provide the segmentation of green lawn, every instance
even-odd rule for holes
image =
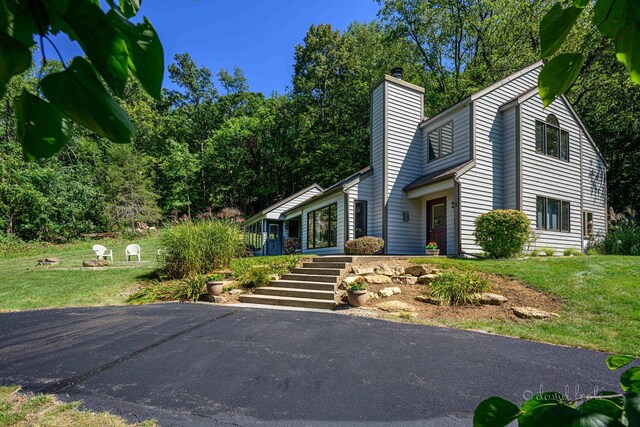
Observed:
[[[531,258],[522,260],[470,260],[423,258],[412,260],[413,262],[435,264],[504,275],[523,281],[530,287],[561,298],[565,302],[559,319],[551,321],[526,321],[512,322],[492,320],[478,320],[447,323],[453,327],[482,330],[495,333],[534,340],[621,353],[640,355],[640,257],[610,256],[584,256],[576,257]]]
[[[92,270],[56,270],[50,267],[36,266],[37,259],[44,257],[55,257],[60,259],[61,263],[53,268],[67,268],[80,267],[83,260],[96,258],[91,247],[98,243],[113,250],[115,264],[124,262],[124,252],[126,245],[134,242],[118,240],[90,241],[36,249],[23,254],[9,255],[0,259],[0,311],[4,311],[73,306],[102,305],[124,304],[128,293],[135,287],[139,277],[149,273],[156,268],[156,251],[159,246],[158,238],[146,238],[135,242],[141,246],[142,261],[150,261],[144,268]]]

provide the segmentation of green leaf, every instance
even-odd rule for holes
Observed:
[[[31,54],[30,50],[17,40],[0,30],[0,98],[3,97],[6,91],[6,87],[12,77],[28,69],[31,65]]]
[[[572,6],[564,8],[557,2],[543,18],[540,25],[540,39],[541,53],[543,58],[551,57],[562,45],[578,18],[583,9],[578,7]]]
[[[629,25],[619,31],[615,41],[616,51],[616,55],[619,61],[625,65],[630,75],[632,81],[637,84],[640,84],[640,22]]]
[[[619,31],[625,27],[640,19],[640,6],[634,2],[635,0],[598,0],[594,7],[594,13],[593,22],[603,34],[615,40]]]
[[[621,376],[620,381],[621,387],[623,391],[628,392],[640,393],[640,367],[632,367],[624,372]]]
[[[538,86],[539,94],[542,99],[545,108],[549,106],[557,97],[565,93],[577,77],[581,69],[585,59],[581,53],[568,53],[558,55],[545,64],[538,77]]]
[[[611,400],[598,398],[588,400],[578,407],[579,412],[582,414],[602,414],[612,419],[618,419],[622,413],[623,409],[621,406],[619,406]]]
[[[16,113],[18,136],[22,146],[25,159],[32,160],[51,157],[60,151],[68,142],[70,131],[70,122],[57,110],[49,103],[23,89],[21,95],[16,98]]]
[[[123,95],[128,76],[128,68],[129,54],[125,38],[99,7],[89,1],[81,0],[71,0],[64,16],[63,17],[71,32],[70,36],[78,42],[96,69],[118,97]]]
[[[36,14],[35,16],[29,8],[29,2],[25,1],[20,1],[16,2],[13,1],[9,2],[2,2],[1,8],[3,13],[1,17],[0,27],[4,32],[13,37],[28,48],[35,45],[33,34],[39,33],[38,23],[36,20],[36,15],[41,19],[46,18],[46,14],[42,17],[42,12],[40,8],[35,8]],[[45,27],[49,24],[45,21]]]
[[[46,76],[41,82],[42,91],[50,102],[58,109],[80,124],[102,135],[112,141],[118,143],[129,143],[135,130],[127,114],[118,103],[106,90],[99,79],[90,63],[85,59],[78,57],[73,60],[68,70]]]
[[[136,15],[141,6],[142,0],[119,0],[121,12],[127,18],[131,18]]]
[[[610,370],[615,370],[620,368],[636,360],[636,357],[628,355],[612,355],[607,357],[606,362],[607,365]]]
[[[636,426],[640,425],[640,394],[636,393],[629,393],[625,395],[625,400],[624,407],[626,416],[630,426]]]
[[[128,50],[130,54],[129,61],[129,68],[150,95],[159,100],[161,96],[162,83],[164,74],[164,54],[162,45],[158,36],[155,30],[149,21],[145,17],[142,23],[135,25],[132,24],[113,11],[108,12],[109,19],[119,28],[122,34],[126,36]]]
[[[597,396],[603,397],[604,396],[617,396],[619,397],[608,397],[607,401],[608,400],[612,402],[620,407],[623,407],[624,403],[624,399],[623,398],[619,396],[619,393],[608,391],[601,391],[603,392],[599,392]]]
[[[506,426],[518,417],[520,410],[518,406],[507,400],[494,396],[483,401],[479,404],[474,413],[473,424],[476,427],[501,427]]]
[[[542,426],[549,427],[564,427],[572,425],[580,418],[579,412],[575,409],[565,404],[559,403],[551,404],[541,405],[519,416],[518,421],[520,427],[538,427]],[[584,424],[588,425],[592,424]]]
[[[573,2],[574,6],[578,7],[583,8],[589,3],[589,0],[573,0]]]

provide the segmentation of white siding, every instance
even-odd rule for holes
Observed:
[[[502,167],[503,161],[503,128],[502,117],[498,107],[535,86],[540,66],[494,89],[475,100],[475,121],[476,165],[461,177],[461,232],[462,250],[471,253],[481,252],[481,248],[476,245],[474,236],[475,226],[474,221],[481,214],[504,206],[503,199],[504,190],[502,185],[504,179]]]
[[[607,222],[606,177],[606,165],[584,133],[582,133],[582,175],[583,179],[582,183],[583,193],[583,209],[593,213],[593,230],[595,235],[601,237],[606,233],[607,226]]]
[[[378,235],[373,232],[372,222],[374,192],[373,179],[373,175],[370,174],[348,189],[348,205],[347,209],[348,215],[348,233],[347,240],[354,238],[355,230],[355,220],[354,216],[355,212],[354,206],[355,200],[367,202],[367,235],[371,236],[382,237],[380,231]]]
[[[344,253],[345,233],[344,229],[345,209],[344,203],[345,199],[345,195],[341,190],[336,193],[322,198],[304,206],[301,223],[302,230],[302,252],[307,253],[321,255],[340,254]],[[337,246],[330,248],[307,249],[307,214],[315,210],[332,204],[337,202]]]
[[[582,249],[581,229],[580,136],[581,130],[568,108],[562,100],[558,100],[544,110],[540,97],[536,94],[522,104],[522,128],[523,210],[529,217],[537,237],[535,248],[548,247],[560,252],[567,248]],[[544,122],[549,114],[554,114],[558,119],[561,129],[569,132],[569,162],[535,152],[535,121],[539,120]],[[553,231],[536,229],[536,196],[543,196],[570,202],[570,232]]]
[[[464,162],[470,160],[472,156],[470,146],[470,130],[469,126],[470,120],[470,110],[468,104],[463,106],[422,128],[422,137],[423,175],[443,170]],[[450,122],[453,122],[453,151],[451,154],[428,163],[428,133]]]
[[[516,199],[517,195],[516,187],[517,183],[517,178],[516,174],[517,170],[517,154],[516,156],[517,143],[516,132],[517,108],[514,107],[507,110],[502,113],[503,134],[503,140],[502,144],[503,150],[502,163],[504,184],[503,182],[503,203],[502,207],[505,209],[517,209],[517,203]]]
[[[291,209],[307,200],[321,192],[318,188],[311,188],[311,189],[297,197],[293,199],[273,210],[268,213],[267,216],[269,218],[280,219],[281,214]]]
[[[384,91],[385,83],[383,82],[372,91],[371,96],[371,165],[373,169],[372,175],[367,179],[370,183],[372,194],[368,208],[370,213],[369,222],[369,235],[382,237],[383,216],[382,195],[382,191],[384,163]]]
[[[425,223],[421,221],[422,209],[419,202],[408,198],[403,188],[422,175],[423,160],[422,135],[419,125],[423,118],[423,95],[419,92],[392,82],[387,82],[387,144],[387,184],[386,188],[388,201],[387,212],[387,254],[420,254],[425,245],[420,238]],[[409,222],[404,221],[404,211],[409,213]]]

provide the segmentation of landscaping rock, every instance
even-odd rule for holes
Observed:
[[[236,288],[237,289],[233,289],[228,292],[231,295],[235,295],[244,294],[246,292],[245,290]]]
[[[391,277],[393,276],[404,275],[404,269],[403,267],[384,264],[378,266],[374,268],[374,273],[379,275],[383,275]]]
[[[413,285],[417,283],[418,279],[419,278],[409,275],[402,275],[400,276],[396,276],[391,278],[392,282],[396,284],[409,285]]]
[[[40,259],[37,261],[37,265],[45,266],[56,265],[60,263],[60,259],[58,258],[42,258],[44,259]]]
[[[485,305],[501,305],[506,302],[507,302],[507,298],[501,295],[493,293],[480,293],[474,295],[474,299],[477,303]]]
[[[227,298],[226,298],[222,296],[208,295],[208,298],[210,302],[222,304],[227,302]]]
[[[547,319],[555,317],[559,317],[559,315],[555,313],[545,311],[531,307],[514,307],[513,310],[514,313],[517,317],[525,319]]]
[[[352,267],[352,270],[353,274],[360,276],[369,275],[374,274],[374,266],[360,266],[356,265]]]
[[[438,274],[437,274],[429,273],[431,274],[426,274],[419,277],[417,281],[418,283],[423,284],[427,284],[434,280],[437,276],[438,278]]]
[[[426,295],[421,295],[414,298],[418,301],[434,305],[441,306],[445,305],[445,301],[442,299],[436,298]]]
[[[371,275],[363,277],[365,278],[366,283],[371,284],[389,284],[391,283],[391,279],[387,276],[381,275]]]
[[[367,294],[369,299],[377,299],[379,298],[378,294],[372,292],[368,292],[368,294]]]
[[[379,297],[389,297],[401,293],[401,289],[397,287],[388,287],[379,291],[378,294]]]
[[[337,291],[335,295],[335,301],[339,304],[348,304],[348,295],[346,291],[342,290],[343,291]]]
[[[407,303],[400,301],[392,300],[394,301],[387,301],[380,304],[377,307],[382,310],[390,312],[403,312],[414,311],[414,307]]]
[[[427,265],[415,265],[417,266],[412,266],[404,268],[405,274],[406,274],[418,277],[428,274],[432,272],[432,270],[431,266]]]
[[[83,261],[83,267],[105,267],[109,265],[109,263],[105,260],[101,260],[95,259],[97,260],[87,260]]]

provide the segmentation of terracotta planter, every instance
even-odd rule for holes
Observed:
[[[217,296],[221,294],[223,290],[223,281],[208,281],[207,284],[207,294]]]
[[[348,300],[349,304],[354,307],[359,307],[364,305],[367,299],[367,290],[348,290],[347,292]]]
[[[439,256],[439,249],[426,249],[425,252],[426,255],[429,256]]]

